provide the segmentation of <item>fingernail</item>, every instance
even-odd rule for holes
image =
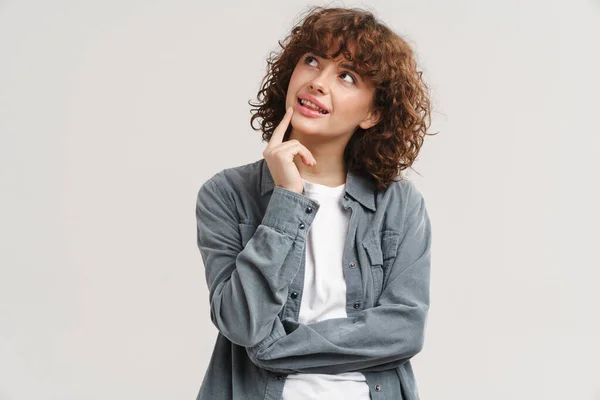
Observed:
[[[289,107],[286,112],[288,114],[292,111],[292,107]]]

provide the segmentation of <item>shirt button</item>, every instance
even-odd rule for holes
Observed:
[[[299,226],[300,229],[304,229],[305,228],[305,224],[303,223],[302,222]]]
[[[360,308],[360,302],[356,302],[353,306],[354,309],[356,309]]]
[[[313,209],[312,207],[308,206],[305,211],[307,214],[308,214],[312,213]]]
[[[348,200],[348,196],[346,195],[344,195],[344,199]]]
[[[298,297],[298,293],[296,292],[292,292],[291,294],[291,298],[296,299]]]
[[[376,385],[375,388],[376,391],[380,391],[381,390],[380,385]]]
[[[356,266],[357,265],[353,262],[352,261],[349,265],[350,268],[355,268]]]
[[[282,380],[283,379],[281,375],[278,375],[277,378],[277,380]]]

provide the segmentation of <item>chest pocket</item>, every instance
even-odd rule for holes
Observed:
[[[241,243],[243,249],[254,234],[257,228],[257,226],[255,225],[243,223],[239,223],[239,228],[241,239]]]
[[[362,244],[366,252],[369,259],[373,279],[374,291],[373,299],[376,303],[386,283],[386,279],[389,275],[389,269],[395,259],[400,239],[400,234],[394,231],[386,230],[377,235],[365,240]]]

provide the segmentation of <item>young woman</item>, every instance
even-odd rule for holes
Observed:
[[[196,399],[419,399],[410,359],[423,348],[427,315],[429,313],[431,226],[422,193],[398,173],[411,166],[418,154],[429,126],[430,100],[410,46],[366,10],[313,7],[281,45],[283,50],[271,58],[250,125],[268,142],[260,161],[220,171],[203,184],[196,197],[197,241],[205,267],[212,321],[219,331],[211,359]],[[261,128],[254,128],[254,119],[261,118]]]

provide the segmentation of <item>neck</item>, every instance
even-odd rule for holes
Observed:
[[[292,132],[290,139],[296,138],[309,150],[318,163],[314,166],[310,167],[303,163],[300,156],[294,156],[294,162],[302,178],[310,182],[335,187],[345,183],[347,174],[347,168],[343,159],[343,154],[347,141],[344,137],[337,140],[328,139],[326,142],[322,136],[310,135],[296,135]]]

